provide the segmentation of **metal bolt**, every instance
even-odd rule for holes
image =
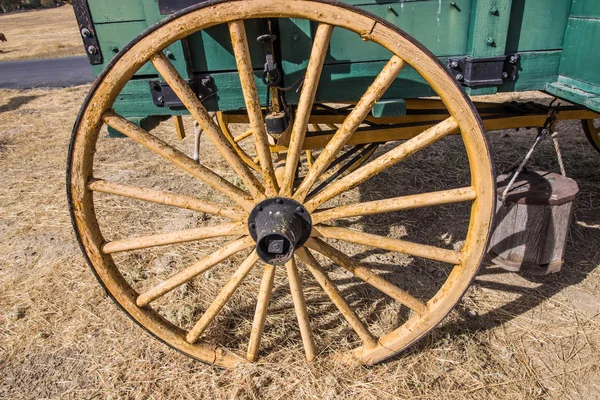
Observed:
[[[516,55],[512,55],[510,58],[509,62],[513,64],[516,64],[518,61],[519,57]]]
[[[455,76],[456,80],[461,81],[465,78],[463,76],[462,74],[458,74]]]
[[[301,214],[305,211],[304,210],[303,208],[299,206],[300,207],[297,207],[295,211],[297,212],[295,213]]]
[[[98,49],[94,46],[89,46],[87,49],[88,53],[92,55],[96,55],[98,53]]]
[[[451,63],[451,67],[453,68],[457,68],[459,65],[457,61],[452,61]]]
[[[159,96],[158,99],[157,99],[160,104],[164,104],[165,100],[164,96]]]
[[[298,41],[300,37],[301,36],[297,33],[294,33],[292,37],[294,41]]]
[[[155,81],[151,81],[150,83],[150,87],[151,89],[156,91],[157,90],[160,88],[159,84]]]
[[[503,72],[502,74],[502,78],[505,79],[509,78],[508,77],[508,73],[507,72]]]
[[[256,229],[256,225],[255,223],[251,223],[250,225],[250,229],[254,230]]]
[[[498,15],[499,14],[499,10],[498,9],[496,6],[492,6],[490,10],[490,14],[494,15]]]
[[[263,207],[262,206],[258,206],[257,209],[258,212],[262,212],[263,211]]]
[[[109,49],[113,52],[116,53],[118,53],[119,49],[117,48],[119,47],[113,46]]]
[[[175,57],[171,51],[166,51],[165,53],[166,57],[172,60],[176,59],[175,58]]]
[[[91,32],[86,28],[82,28],[80,32],[83,37],[86,38],[91,37]]]
[[[490,46],[494,44],[495,41],[494,40],[492,37],[488,37],[485,41],[489,46],[490,44]]]
[[[201,85],[208,88],[211,83],[211,78],[209,77],[205,77],[201,79]]]
[[[283,200],[281,198],[277,198],[279,199],[276,199],[276,204],[283,204]]]

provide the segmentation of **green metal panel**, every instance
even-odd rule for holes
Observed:
[[[512,0],[510,23],[506,47],[506,51],[510,53],[528,51],[551,50],[561,49],[564,37],[564,27],[566,26],[571,6],[571,0]],[[595,2],[599,0],[589,0]]]

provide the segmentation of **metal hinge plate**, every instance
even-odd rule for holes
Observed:
[[[517,53],[513,55],[483,58],[461,57],[450,57],[447,62],[447,67],[453,77],[464,86],[471,87],[496,85],[500,85],[507,81],[516,81],[518,74],[518,68],[520,57]]]
[[[103,58],[90,13],[86,0],[73,0],[72,3],[79,29],[79,32],[83,40],[85,48],[90,64],[95,65],[102,64]]]
[[[149,84],[153,102],[157,107],[182,108],[185,106],[166,82],[157,80],[150,80]],[[212,78],[208,73],[203,75],[196,75],[190,80],[186,81],[193,91],[201,101],[207,100],[215,95],[217,91]]]

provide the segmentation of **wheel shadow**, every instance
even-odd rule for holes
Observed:
[[[10,98],[6,104],[0,105],[0,113],[17,110],[22,106],[41,96],[27,95],[25,96],[18,96]]]

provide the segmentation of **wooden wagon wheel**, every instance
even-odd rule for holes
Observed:
[[[296,261],[296,256],[321,286],[363,343],[348,353],[364,363],[372,364],[390,357],[415,342],[438,324],[458,302],[477,272],[485,252],[493,214],[495,196],[493,170],[482,125],[472,104],[434,56],[397,28],[366,12],[336,2],[255,0],[246,1],[205,2],[182,11],[153,26],[124,49],[101,74],[87,98],[75,125],[69,154],[67,184],[73,223],[83,251],[96,275],[113,299],[140,325],[163,342],[196,359],[223,366],[257,358],[277,265],[284,265],[307,358],[311,361],[317,353]],[[274,17],[307,19],[318,23],[290,139],[283,179],[279,183],[275,175],[248,50],[243,20]],[[260,163],[260,180],[248,167],[162,52],[166,46],[199,30],[225,22],[229,27],[250,123]],[[415,69],[439,95],[451,116],[412,139],[405,141],[342,178],[334,181],[317,193],[310,194],[315,183],[402,69],[409,65]],[[325,56],[334,27],[358,33],[362,39],[372,41],[389,50],[393,55],[312,165],[301,183],[295,187],[294,178]],[[246,188],[240,188],[205,166],[195,162],[164,141],[129,122],[111,109],[118,94],[134,73],[149,60],[182,101]],[[445,137],[459,132],[468,158],[471,182],[467,187],[323,209],[323,204]],[[94,155],[100,130],[105,123],[232,200],[230,204],[218,204],[198,198],[127,184],[113,182],[94,176]],[[470,220],[464,245],[457,251],[380,236],[326,224],[337,219],[458,202],[471,202]],[[94,199],[95,191],[221,216],[233,222],[195,229],[106,242],[99,226]],[[137,293],[122,274],[112,253],[168,244],[210,239],[233,235],[236,239],[143,293]],[[329,238],[443,262],[454,267],[432,298],[420,300],[388,281],[329,243]],[[249,253],[193,327],[187,331],[167,320],[152,308],[152,301],[196,277],[232,255],[244,251]],[[259,259],[266,260],[246,357],[242,357],[222,347],[202,341],[202,335]],[[346,301],[315,257],[318,252],[397,302],[399,307],[412,310],[409,318],[399,326],[377,338]],[[265,217],[264,209],[278,206],[284,227]],[[259,230],[259,217],[275,225],[269,235]]]
[[[588,119],[586,120],[582,120],[582,125],[584,132],[590,143],[596,150],[596,151],[600,152],[600,120]]]

